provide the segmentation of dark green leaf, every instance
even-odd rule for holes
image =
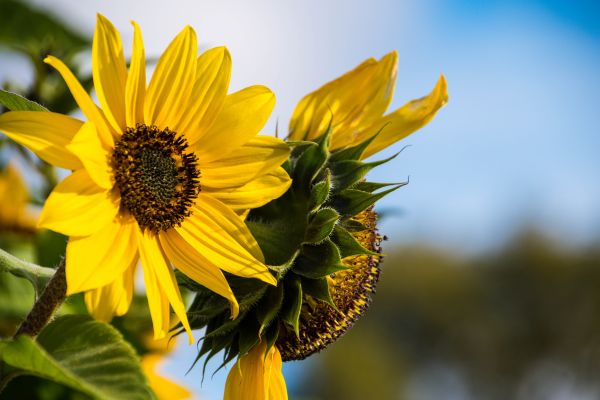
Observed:
[[[46,108],[35,102],[29,100],[17,94],[0,89],[0,104],[12,111],[48,111]]]
[[[128,343],[124,341],[120,333],[109,325],[93,320],[88,317],[71,315],[59,318],[48,325],[39,336],[37,342],[26,336],[21,336],[14,340],[0,342],[0,355],[4,362],[20,373],[39,376],[63,384],[97,399],[142,399],[155,398],[140,367],[138,357]]]

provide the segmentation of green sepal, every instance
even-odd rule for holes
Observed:
[[[399,153],[396,154],[386,159],[378,161],[367,163],[355,160],[344,160],[336,162],[330,162],[330,166],[332,173],[332,190],[334,193],[338,193],[345,189],[352,187],[363,179],[369,171],[378,166],[388,162],[395,158]]]
[[[299,321],[302,305],[303,295],[301,282],[299,276],[292,274],[288,274],[289,278],[285,282],[285,293],[283,305],[281,312],[281,319],[294,330],[297,336],[299,336]]]
[[[277,340],[279,336],[280,329],[280,325],[281,324],[277,323],[269,326],[264,336],[266,341],[266,346],[265,357],[267,356],[269,351],[273,346]]]
[[[397,185],[401,187],[407,185],[408,181],[407,182],[385,183],[380,183],[363,181],[358,183],[352,188],[359,190],[371,193],[377,190],[388,187]]]
[[[369,250],[364,247],[356,240],[354,236],[341,226],[336,226],[336,227],[332,236],[332,240],[337,246],[340,252],[341,257],[344,258],[349,256],[360,255],[378,255],[380,254]]]
[[[209,332],[207,328],[207,330],[204,339],[208,339],[228,334],[232,332],[239,326],[246,316],[246,313],[240,313],[237,318],[233,319],[229,318],[224,318],[224,322],[223,322],[215,329]]]
[[[330,158],[330,162],[336,162],[344,160],[360,160],[364,152],[367,148],[379,134],[381,130],[374,135],[370,138],[354,146],[345,148],[337,151],[331,154]]]
[[[342,217],[349,218],[358,214],[388,194],[398,189],[401,185],[397,185],[389,189],[375,194],[355,189],[347,189],[338,194],[332,201],[333,207],[341,213]]]
[[[37,103],[17,94],[4,90],[0,89],[0,104],[6,108],[11,111],[39,111],[46,112],[50,110]]]
[[[256,316],[260,325],[259,331],[259,335],[261,335],[264,329],[270,325],[270,324],[280,311],[283,303],[284,292],[283,287],[283,283],[281,283],[276,287],[272,286],[268,288],[265,294],[262,298],[256,309]]]
[[[340,225],[344,227],[348,232],[361,232],[367,229],[368,229],[368,227],[362,223],[356,220],[351,219],[347,219],[340,222]]]
[[[324,170],[324,178],[312,186],[309,203],[309,210],[312,211],[320,207],[328,198],[330,193],[331,187],[331,172],[328,168]]]
[[[243,355],[247,353],[259,342],[260,338],[258,333],[260,328],[259,323],[253,316],[250,316],[244,320],[240,328],[239,333],[238,343],[239,349],[239,354]]]
[[[294,187],[299,189],[302,193],[304,190],[306,195],[309,195],[310,186],[313,180],[325,165],[328,157],[327,149],[317,145],[307,147],[293,164],[292,177],[294,183]]]
[[[339,214],[335,209],[329,208],[322,208],[313,215],[312,214],[311,220],[306,230],[304,241],[306,243],[319,243],[329,237],[339,219]]]
[[[303,245],[301,254],[297,259],[293,267],[293,272],[304,277],[315,279],[321,278],[341,270],[348,268],[342,264],[339,250],[335,244],[330,239],[326,239],[321,243],[317,245]]]
[[[312,297],[318,300],[324,301],[333,307],[337,309],[335,304],[332,299],[327,278],[313,279],[302,277],[302,285],[303,293]]]

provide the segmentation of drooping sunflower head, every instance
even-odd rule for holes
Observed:
[[[262,248],[266,261],[277,273],[278,287],[252,286],[231,280],[233,290],[240,300],[240,319],[229,322],[221,310],[224,306],[200,290],[190,310],[193,326],[207,328],[198,357],[206,356],[205,363],[221,350],[225,350],[224,364],[237,357],[239,361],[231,370],[227,386],[245,387],[248,383],[238,376],[237,368],[242,368],[241,375],[255,373],[247,366],[255,351],[266,356],[273,350],[285,361],[303,359],[333,343],[352,327],[370,305],[380,275],[381,237],[377,230],[377,216],[373,207],[378,200],[406,183],[392,184],[368,182],[365,177],[370,170],[392,160],[395,156],[381,161],[367,162],[363,160],[425,125],[447,101],[446,84],[443,75],[429,96],[411,102],[388,115],[384,114],[391,100],[396,72],[397,55],[394,51],[379,61],[368,60],[355,69],[307,96],[297,106],[290,124],[289,144],[294,147],[285,166],[293,181],[292,186],[283,196],[249,213],[246,222]],[[193,291],[195,285],[184,281]],[[244,397],[225,397],[232,400]],[[266,380],[268,373],[262,369]]]

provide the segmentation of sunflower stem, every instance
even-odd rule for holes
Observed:
[[[0,250],[0,272],[8,272],[18,277],[27,279],[33,284],[37,292],[39,288],[44,287],[47,282],[55,275],[55,269],[40,266],[20,259],[1,249]]]
[[[54,274],[45,287],[41,295],[34,305],[32,309],[20,326],[14,336],[15,338],[21,335],[27,335],[33,337],[37,336],[50,320],[55,312],[65,299],[67,288],[64,258],[60,263]]]

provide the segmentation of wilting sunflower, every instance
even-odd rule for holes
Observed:
[[[227,377],[225,400],[254,399],[286,399],[287,395],[279,361],[301,360],[321,350],[341,337],[368,308],[380,274],[381,238],[376,228],[377,216],[373,209],[374,202],[403,185],[368,182],[364,179],[368,171],[390,160],[367,162],[361,161],[426,125],[447,101],[446,83],[443,75],[429,95],[413,101],[384,116],[392,97],[397,67],[397,55],[394,51],[378,61],[371,59],[302,99],[294,112],[290,125],[290,144],[294,147],[286,167],[293,179],[292,187],[280,198],[260,208],[251,211],[246,221],[263,249],[268,263],[278,271],[278,286],[256,288],[252,301],[244,305],[239,321],[228,322],[223,313],[193,326],[206,326],[207,331],[199,356],[208,354],[208,358],[225,348],[225,361],[239,358]],[[206,315],[213,315],[209,301],[195,301],[192,309]],[[234,292],[246,293],[246,289],[232,285]]]
[[[49,112],[10,112],[0,116],[0,130],[50,163],[74,171],[49,195],[38,225],[69,236],[66,255],[67,294],[85,291],[86,304],[93,315],[104,320],[126,313],[132,300],[134,269],[141,258],[147,295],[156,338],[164,337],[170,328],[170,305],[193,340],[172,265],[190,278],[228,300],[233,318],[239,314],[238,303],[222,271],[276,285],[276,280],[265,264],[261,249],[240,216],[247,209],[260,206],[281,195],[290,186],[290,178],[280,166],[289,153],[287,144],[275,138],[256,135],[267,120],[274,104],[274,94],[265,87],[255,86],[227,95],[232,59],[224,47],[210,49],[198,57],[196,36],[192,27],[186,27],[171,43],[160,58],[148,87],[146,81],[145,53],[140,29],[135,22],[131,63],[127,69],[119,33],[107,19],[98,15],[92,50],[93,80],[101,108],[95,104],[65,64],[50,55],[45,61],[62,75],[87,121]]]

